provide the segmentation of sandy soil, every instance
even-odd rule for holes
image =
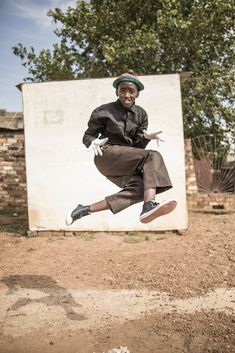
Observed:
[[[130,353],[207,353],[235,353],[235,254],[234,239],[235,219],[234,214],[216,214],[191,212],[189,216],[189,228],[185,234],[180,236],[173,232],[157,233],[82,233],[76,236],[62,237],[61,236],[28,238],[23,236],[27,222],[24,214],[1,214],[0,251],[0,353],[105,353],[118,346],[126,347]]]

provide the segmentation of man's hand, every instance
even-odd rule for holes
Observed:
[[[101,148],[101,146],[105,144],[108,140],[108,138],[101,139],[97,138],[91,142],[91,144],[88,149],[93,151],[95,156],[99,155],[102,156],[103,154]]]
[[[155,139],[157,142],[158,147],[160,142],[165,142],[165,141],[161,139],[158,135],[162,133],[162,131],[161,131],[150,133],[145,130],[143,131],[144,133],[144,137],[147,139],[151,140]]]

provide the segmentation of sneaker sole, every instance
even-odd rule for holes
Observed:
[[[68,226],[72,225],[73,221],[73,218],[71,216],[71,212],[68,214],[67,215],[65,221],[66,225]]]
[[[163,203],[159,205],[154,209],[145,214],[141,217],[140,218],[140,222],[143,223],[148,223],[155,219],[159,217],[170,213],[176,208],[177,204],[178,203],[174,200],[170,200],[172,201],[167,201],[165,204]]]

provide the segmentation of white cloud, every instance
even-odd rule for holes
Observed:
[[[15,16],[16,16],[34,21],[37,26],[43,27],[46,29],[52,26],[52,19],[47,16],[47,12],[51,9],[57,7],[64,11],[69,7],[75,7],[76,3],[76,0],[48,0],[45,2],[41,1],[25,0],[8,0],[8,4],[11,8]]]

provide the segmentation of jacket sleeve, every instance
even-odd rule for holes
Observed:
[[[93,140],[97,138],[99,138],[98,137],[100,133],[102,134],[103,129],[105,125],[104,117],[103,119],[102,116],[100,116],[98,108],[92,112],[92,113],[90,118],[88,122],[88,128],[85,132],[82,140],[83,144],[88,148]]]

